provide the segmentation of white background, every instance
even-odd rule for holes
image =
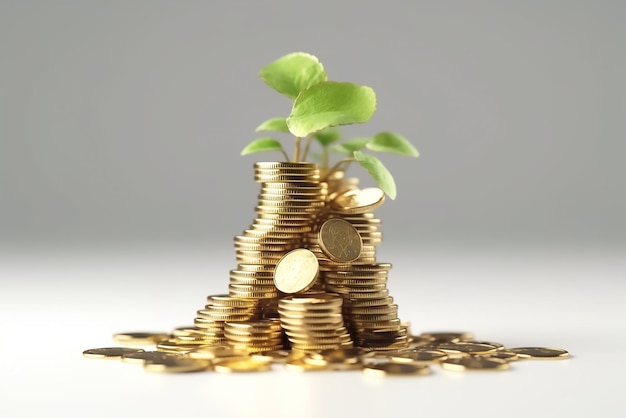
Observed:
[[[385,259],[394,263],[388,286],[399,306],[401,319],[411,322],[413,333],[438,330],[473,331],[478,339],[500,342],[508,346],[554,346],[570,350],[572,359],[556,361],[522,361],[512,364],[511,371],[460,373],[434,367],[431,376],[377,379],[355,372],[297,373],[278,368],[272,373],[231,375],[212,373],[165,375],[144,372],[140,366],[83,358],[81,352],[89,348],[113,346],[112,333],[127,331],[169,331],[178,326],[189,325],[209,294],[225,293],[229,270],[234,264],[232,254],[207,254],[192,248],[146,252],[96,254],[81,252],[10,255],[1,262],[0,277],[11,277],[16,284],[0,293],[0,325],[2,332],[0,363],[0,416],[7,418],[41,416],[135,416],[294,417],[397,416],[616,417],[624,415],[623,390],[625,330],[624,281],[625,261],[621,254],[571,250],[564,251],[466,252],[398,249]]]

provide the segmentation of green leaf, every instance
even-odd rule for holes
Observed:
[[[293,99],[297,97],[300,92],[316,84],[327,80],[327,76],[323,66],[318,59],[318,58],[310,54],[302,52],[296,52],[284,56],[269,64],[262,68],[259,73],[260,78],[269,86],[279,92]]]
[[[332,143],[336,142],[340,139],[341,133],[339,129],[335,127],[329,127],[315,133],[314,136],[321,145],[325,147]]]
[[[373,178],[378,184],[379,186],[392,200],[395,199],[397,194],[395,182],[392,175],[378,158],[374,156],[366,154],[360,151],[355,151],[353,155],[359,164],[368,171]]]
[[[374,136],[373,140],[365,146],[369,149],[375,151],[393,153],[405,156],[410,156],[415,157],[420,156],[418,152],[408,140],[399,134],[391,132],[381,132]]]
[[[366,122],[372,117],[376,109],[376,96],[372,88],[345,82],[335,82],[329,81],[316,84],[300,93],[294,103],[291,113],[287,119],[287,124],[291,133],[298,137],[305,137],[315,132],[331,126],[344,125]]]
[[[281,143],[277,140],[273,138],[260,138],[252,141],[241,151],[241,155],[246,155],[258,152],[269,151],[283,151]]]
[[[284,132],[288,134],[289,130],[286,123],[286,118],[276,117],[277,118],[272,118],[265,121],[260,124],[255,130],[256,132],[263,131]]]
[[[372,137],[360,137],[358,138],[354,138],[337,145],[332,148],[332,152],[346,153],[352,155],[353,152],[360,150],[365,147],[368,143],[372,141]]]

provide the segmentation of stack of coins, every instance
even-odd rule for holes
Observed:
[[[384,201],[384,193],[378,188],[350,188],[346,191],[338,194],[329,203],[329,220],[338,218],[351,224],[361,237],[362,247],[359,257],[350,263],[325,263],[322,275],[327,291],[339,294],[344,298],[344,318],[357,346],[381,350],[388,350],[406,347],[408,343],[408,326],[400,321],[398,314],[398,306],[394,304],[387,287],[388,274],[392,264],[376,262],[376,246],[382,242],[382,234],[379,229],[382,220],[375,218],[373,211],[380,207]]]
[[[273,275],[276,265],[283,255],[292,250],[301,247],[305,234],[311,231],[319,212],[325,203],[325,189],[319,182],[320,177],[317,165],[313,163],[259,162],[254,165],[254,179],[262,184],[256,208],[256,218],[247,230],[235,238],[236,259],[238,263],[237,269],[230,271],[229,293],[232,297],[262,300],[263,317],[277,317],[277,301],[280,293],[273,283]]]
[[[237,350],[249,353],[256,353],[283,349],[282,329],[279,319],[264,319],[260,320],[239,322],[229,322],[225,324],[224,332],[229,346]]]
[[[220,345],[226,343],[226,338],[224,332],[225,323],[230,322],[246,321],[258,317],[258,302],[253,299],[247,299],[237,298],[227,295],[212,295],[207,297],[207,303],[204,308],[197,311],[197,315],[194,321],[195,329],[199,330],[200,339],[197,339],[207,345]]]
[[[330,349],[342,347],[352,347],[353,345],[350,335],[344,325],[342,310],[342,300],[341,296],[325,293],[303,293],[305,294],[285,297],[280,299],[278,309],[281,325],[287,335],[292,350],[308,351]]]

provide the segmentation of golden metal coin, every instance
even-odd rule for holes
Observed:
[[[261,361],[250,358],[243,360],[244,359],[229,360],[227,359],[216,362],[213,367],[216,372],[221,373],[250,372],[262,372],[271,370],[271,361]]]
[[[166,359],[170,357],[175,357],[179,354],[168,353],[159,351],[141,351],[143,352],[138,352],[126,354],[121,357],[121,360],[126,363],[143,364],[148,361],[158,361]]]
[[[170,356],[170,357],[148,361],[145,362],[144,367],[146,371],[158,373],[180,373],[204,371],[209,369],[211,365],[211,361],[192,359],[187,357],[177,356]]]
[[[438,349],[445,352],[449,354],[449,355],[454,354],[462,353],[476,355],[484,355],[494,353],[497,351],[497,347],[491,345],[479,343],[463,342],[451,342],[449,343],[442,343],[438,345]]]
[[[102,359],[120,359],[123,355],[128,354],[140,352],[145,351],[142,349],[131,348],[121,347],[107,347],[105,348],[100,348],[90,349],[86,350],[82,353],[84,357]]]
[[[507,361],[513,361],[518,360],[521,358],[516,353],[509,351],[505,349],[501,349],[493,353],[491,353],[487,355],[487,357],[498,358]]]
[[[150,345],[155,344],[162,340],[169,338],[169,334],[161,332],[126,332],[124,333],[117,333],[113,335],[113,339],[117,342],[121,344],[128,345]]]
[[[433,363],[441,361],[446,360],[448,356],[445,352],[438,350],[418,350],[412,349],[410,350],[405,350],[390,354],[390,359],[395,362],[400,363]]]
[[[226,345],[220,345],[218,346],[209,346],[199,347],[192,350],[187,353],[186,356],[193,359],[204,360],[211,360],[229,358],[244,358],[248,356],[246,352],[238,350]]]
[[[319,235],[319,245],[323,252],[332,260],[336,262],[352,262],[359,258],[363,245],[358,231],[348,222],[339,218],[331,218],[324,222],[320,228]]]
[[[430,374],[430,367],[426,365],[407,364],[388,362],[387,363],[369,364],[363,368],[363,373],[373,376],[382,377],[391,375],[404,376],[418,376]]]
[[[564,359],[569,358],[569,354],[566,350],[558,348],[538,347],[518,347],[516,348],[507,348],[507,350],[516,354],[522,359]]]
[[[447,370],[457,371],[476,370],[506,370],[510,368],[510,366],[505,360],[489,357],[465,357],[461,358],[449,358],[441,363],[442,367]]]
[[[350,214],[359,214],[368,212],[372,212],[378,208],[383,204],[385,197],[384,192],[378,188],[373,187],[370,188],[350,190],[336,197],[331,203],[332,208],[338,212]]]
[[[309,249],[300,248],[291,251],[284,255],[277,263],[274,274],[274,283],[277,289],[284,293],[301,293],[310,289],[313,285],[319,274],[319,263],[316,256]]]
[[[474,339],[474,334],[470,332],[423,332],[418,336],[422,338],[426,338],[434,342],[445,342],[468,341]]]
[[[291,352],[289,350],[279,349],[277,350],[272,350],[255,353],[251,354],[250,356],[253,360],[265,362],[269,361],[273,363],[284,363],[287,359]]]

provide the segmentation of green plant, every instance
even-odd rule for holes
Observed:
[[[280,141],[272,137],[265,137],[254,140],[241,151],[242,155],[265,151],[280,151],[288,162],[307,161],[312,141],[318,142],[322,149],[320,166],[326,178],[337,170],[345,170],[351,162],[356,162],[366,169],[384,192],[393,200],[396,196],[396,186],[392,174],[376,156],[364,153],[365,149],[377,152],[387,152],[405,156],[418,157],[418,152],[408,140],[399,134],[385,131],[368,138],[355,138],[341,142],[341,133],[338,126],[368,122],[376,111],[376,96],[373,88],[346,82],[329,81],[325,69],[316,56],[302,52],[295,52],[284,56],[260,69],[259,77],[269,86],[293,101],[290,114],[286,117],[276,117],[266,120],[256,128],[256,132],[267,131],[281,133],[291,133],[295,138],[293,156],[291,160]],[[331,153],[341,153],[345,155],[330,168],[329,163]]]

